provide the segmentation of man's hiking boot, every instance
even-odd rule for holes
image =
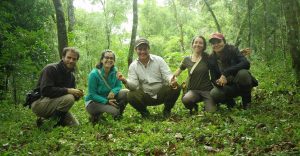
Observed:
[[[163,112],[163,117],[165,118],[169,118],[171,115],[171,110],[168,110],[164,109]]]
[[[54,125],[54,128],[60,126],[77,126],[79,125],[79,121],[74,117],[76,116],[74,116],[68,111],[69,112],[64,112],[56,110],[51,117],[51,120],[58,122]]]
[[[149,118],[150,116],[150,112],[147,110],[143,112],[139,112],[141,113],[142,118]]]
[[[67,112],[64,112],[56,110],[55,111],[52,116],[51,118],[54,120],[57,120],[57,122],[54,126],[54,128],[60,126],[66,126],[64,124],[64,120],[66,116]]]
[[[124,116],[120,114],[116,116],[114,116],[114,120],[117,121],[121,120],[123,117]]]
[[[36,124],[39,129],[43,124],[45,120],[43,117],[38,117],[36,121]]]
[[[232,109],[236,104],[235,100],[233,99],[231,99],[226,102],[227,106],[228,109]]]
[[[251,107],[251,103],[243,103],[243,109],[246,110],[250,108]]]
[[[196,103],[193,108],[190,109],[190,115],[194,115],[198,113],[199,109],[199,107]],[[194,110],[194,111],[193,112],[193,110]]]
[[[198,105],[196,103],[194,107],[195,113],[198,113],[199,109]]]

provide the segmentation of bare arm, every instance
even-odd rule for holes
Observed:
[[[173,75],[176,77],[178,77],[181,73],[182,71],[179,67],[174,73]]]

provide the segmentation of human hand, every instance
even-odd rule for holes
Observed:
[[[187,85],[186,82],[182,82],[181,86],[183,90],[184,89],[188,86]]]
[[[109,99],[114,99],[115,95],[113,92],[110,92],[107,97]]]
[[[224,75],[220,75],[222,76],[217,80],[216,81],[217,85],[221,86],[225,86],[227,84],[227,80],[225,76]]]
[[[116,100],[117,99],[109,99],[107,103],[108,104],[116,108],[119,108],[118,104]]]
[[[250,48],[246,48],[241,50],[242,55],[246,56],[250,56],[252,50]]]
[[[84,93],[83,90],[79,89],[72,88],[68,88],[67,92],[70,94],[72,94],[74,97],[80,99],[78,98],[83,97]]]
[[[178,87],[178,85],[177,80],[175,75],[174,74],[170,81],[170,85],[172,89],[177,89]]]
[[[116,74],[118,80],[122,81],[122,83],[126,84],[127,80],[126,79],[121,72],[117,72],[117,76]]]

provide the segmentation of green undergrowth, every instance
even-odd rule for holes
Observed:
[[[51,126],[38,129],[35,124],[36,117],[30,110],[19,106],[15,106],[7,102],[2,102],[0,112],[0,122],[1,126],[0,131],[0,151],[1,155],[300,155],[300,119],[299,94],[294,84],[293,72],[281,66],[269,66],[262,61],[252,61],[252,73],[256,76],[259,81],[259,86],[253,90],[253,101],[251,109],[247,110],[240,109],[240,99],[237,97],[238,105],[230,111],[223,104],[216,113],[206,113],[201,111],[197,114],[190,116],[188,110],[184,108],[183,104],[178,100],[172,112],[172,116],[167,119],[163,119],[162,112],[163,106],[153,107],[149,107],[151,114],[150,119],[142,119],[138,113],[128,104],[123,119],[119,121],[114,121],[111,116],[106,116],[108,120],[97,125],[93,126],[88,122],[88,116],[85,110],[83,100],[77,102],[71,110],[81,123],[80,127],[64,127],[52,128]]]

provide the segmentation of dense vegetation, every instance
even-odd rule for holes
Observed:
[[[164,119],[161,113],[162,107],[150,107],[151,119],[144,120],[131,106],[127,106],[123,119],[115,122],[109,115],[107,121],[95,126],[88,123],[83,100],[76,103],[72,110],[81,123],[80,127],[60,127],[53,129],[51,121],[47,123],[39,130],[35,124],[36,117],[29,109],[22,107],[25,93],[35,86],[39,72],[47,63],[59,61],[55,8],[51,0],[1,0],[0,5],[0,98],[1,103],[0,114],[0,151],[1,155],[98,155],[200,155],[207,154],[230,155],[259,155],[263,154],[286,155],[298,155],[300,151],[300,128],[299,61],[300,48],[293,45],[299,45],[299,23],[299,0],[238,0],[234,1],[224,0],[173,0],[165,1],[165,5],[158,5],[155,0],[146,0],[138,5],[138,25],[137,36],[147,37],[151,43],[151,52],[163,56],[173,71],[177,68],[183,57],[190,54],[190,42],[193,36],[200,34],[208,38],[210,33],[220,30],[226,35],[227,42],[237,45],[241,48],[248,47],[252,48],[252,55],[248,58],[251,62],[251,71],[259,81],[259,86],[253,90],[253,101],[252,108],[248,110],[242,110],[237,106],[229,111],[225,106],[221,106],[220,110],[213,114],[201,112],[191,117],[179,99],[173,110],[173,115],[168,119]],[[103,5],[98,12],[89,12],[79,9],[75,9],[76,24],[72,30],[68,26],[68,45],[78,47],[81,55],[76,73],[79,88],[86,90],[86,83],[87,75],[98,60],[100,51],[107,48],[114,50],[117,54],[117,66],[123,73],[127,73],[127,59],[131,33],[123,27],[132,13],[131,0],[93,0]],[[63,1],[67,26],[71,23],[67,15],[68,9],[74,0]],[[181,75],[178,81],[183,82],[187,75]],[[217,19],[213,19],[212,12]]]

